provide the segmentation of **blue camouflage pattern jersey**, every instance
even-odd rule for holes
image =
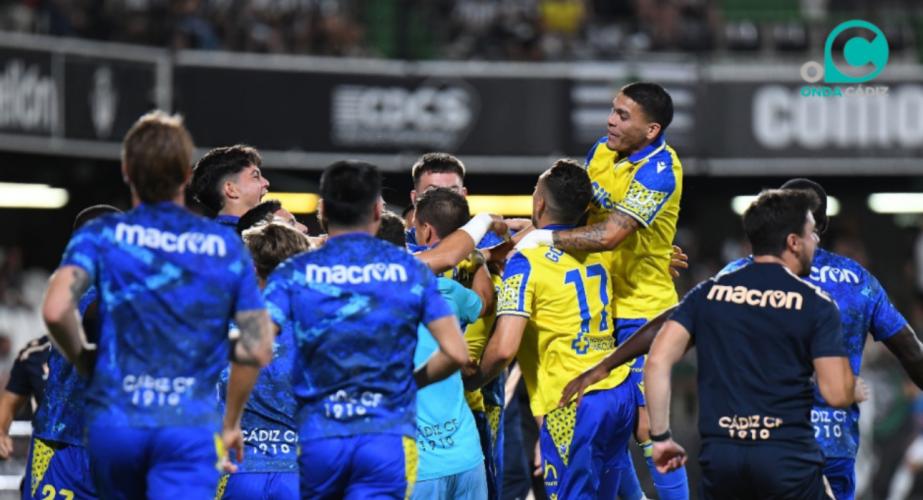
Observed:
[[[296,419],[301,440],[365,434],[399,434],[415,438],[415,383],[413,379],[413,356],[417,340],[417,326],[453,314],[440,294],[434,274],[405,250],[364,233],[350,233],[332,237],[321,249],[296,256],[284,262],[270,276],[264,292],[271,318],[283,330],[294,331],[296,354],[292,383],[298,408]]]
[[[94,374],[87,392],[86,421],[88,427],[97,422],[110,426],[144,427],[197,426],[219,428],[220,416],[214,397],[215,384],[228,356],[228,323],[237,312],[260,310],[264,308],[251,258],[236,233],[210,220],[200,217],[173,203],[141,204],[130,212],[99,217],[76,232],[67,247],[61,266],[78,266],[88,272],[90,283],[98,289],[100,338]]]
[[[908,323],[889,299],[887,293],[875,277],[855,261],[817,247],[807,281],[819,287],[835,301],[839,309],[844,343],[853,373],[858,376],[862,362],[862,356],[868,332],[875,341],[884,341],[896,334]],[[826,403],[815,386],[815,401],[811,414],[816,439],[825,457],[854,458],[857,452],[859,443],[859,408],[856,403],[846,409],[833,408]],[[727,274],[752,262],[752,256],[729,263],[718,275]]]
[[[88,380],[78,375],[75,367],[56,349],[52,349],[48,361],[48,377],[43,401],[39,406],[33,421],[33,435],[44,440],[50,440],[71,445],[83,446],[84,428],[84,409]],[[86,310],[99,297],[96,288],[91,286],[80,299],[78,306],[81,317],[85,316]],[[97,332],[87,330],[86,334],[90,343],[98,341]]]
[[[293,334],[288,329],[277,334],[273,344],[273,361],[262,369],[245,407],[241,420],[241,426],[245,448],[245,458],[238,468],[240,472],[297,472],[297,431],[294,421],[296,407],[291,382],[295,351]],[[222,370],[219,388],[219,395],[223,411],[229,374],[229,367]]]

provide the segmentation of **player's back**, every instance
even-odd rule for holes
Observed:
[[[532,410],[535,415],[543,415],[555,408],[565,385],[576,376],[601,361],[615,349],[611,300],[612,284],[607,268],[608,252],[594,253],[567,253],[551,247],[538,247],[523,251],[510,259],[504,272],[504,289],[498,300],[497,315],[518,315],[530,318],[518,356],[530,396]],[[628,366],[622,366],[613,370],[609,377],[591,386],[590,390],[608,389],[619,385],[628,376]]]
[[[435,275],[404,250],[362,233],[352,233],[330,238],[323,248],[288,259],[270,277],[265,292],[273,320],[282,326],[291,321],[297,347],[292,385],[299,408],[297,418],[301,440],[329,437],[379,433],[411,436],[415,434],[413,355],[417,340],[417,325],[437,319],[427,312],[433,302],[438,305],[441,316],[452,314],[438,292]]]
[[[87,412],[90,419],[103,418],[108,424],[148,427],[214,425],[221,419],[214,401],[214,386],[227,358],[228,322],[236,311],[254,310],[263,308],[249,255],[234,232],[172,203],[141,204],[128,213],[100,217],[76,233],[65,254],[65,263],[81,266],[89,271],[99,292],[100,334],[98,359],[88,395]]]
[[[688,328],[693,335],[699,361],[700,415],[699,426],[703,439],[732,440],[737,443],[772,442],[787,442],[814,447],[813,431],[810,424],[810,410],[813,399],[811,379],[814,359],[827,350],[842,352],[840,344],[834,348],[820,342],[832,335],[821,336],[818,331],[839,333],[839,318],[833,302],[818,289],[799,278],[777,263],[755,263],[702,283],[687,296],[695,307],[683,312],[683,305],[674,317]]]

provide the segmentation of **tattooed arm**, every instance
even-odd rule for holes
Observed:
[[[89,287],[89,277],[86,271],[78,266],[66,265],[57,270],[50,279],[43,303],[42,314],[51,338],[64,356],[77,367],[80,372],[85,374],[89,372],[90,353],[95,350],[95,346],[88,342],[79,317],[77,306],[79,300]]]
[[[232,362],[242,365],[260,367],[267,365],[272,360],[272,350],[273,330],[267,313],[264,309],[237,312],[235,319],[240,333],[233,345]]]
[[[630,235],[640,227],[640,223],[633,217],[619,210],[613,210],[605,221],[599,223],[564,231],[553,231],[552,236],[555,247],[566,251],[570,250],[595,252],[600,251],[612,250]]]

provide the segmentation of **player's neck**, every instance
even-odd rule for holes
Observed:
[[[226,199],[225,205],[219,213],[219,215],[225,215],[237,217],[241,217],[249,210],[248,208],[235,203],[228,203]]]
[[[169,200],[164,200],[175,204],[181,207],[185,207],[185,192],[181,189],[176,194],[173,199]],[[137,207],[142,204],[142,201],[134,188],[131,188],[132,206]]]
[[[779,264],[785,267],[794,274],[798,275],[800,271],[800,263],[796,257],[786,252],[781,257],[769,254],[763,255],[754,255],[753,260],[756,263],[772,263]]]
[[[328,226],[328,237],[332,238],[338,236],[346,234],[364,233],[374,237],[377,231],[374,224],[368,224],[366,225],[348,227]]]

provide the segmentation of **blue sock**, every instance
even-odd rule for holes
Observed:
[[[633,466],[624,468],[620,473],[618,493],[618,498],[622,500],[639,500],[645,497],[635,470]],[[632,464],[631,454],[627,447],[625,451],[627,464]]]
[[[665,474],[658,472],[652,458],[652,442],[650,440],[639,444],[643,452],[657,492],[658,496],[661,500],[689,500],[689,492],[688,481],[685,466]]]

